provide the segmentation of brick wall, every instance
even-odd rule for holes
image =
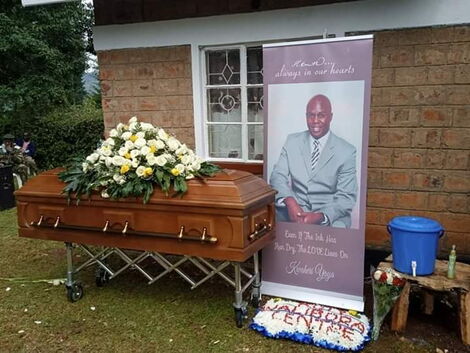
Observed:
[[[176,46],[178,47],[144,48],[104,51],[98,52],[103,111],[106,131],[117,125],[118,122],[127,122],[130,117],[137,115],[141,121],[145,121],[164,128],[175,134],[178,138],[194,148],[194,132],[191,71],[190,46]]]
[[[372,98],[369,158],[366,240],[370,244],[384,245],[389,238],[385,226],[393,216],[411,214],[433,218],[441,222],[447,231],[441,243],[442,251],[455,243],[461,252],[470,253],[470,182],[469,161],[470,145],[470,26],[461,26],[389,31],[375,33],[372,90]]]
[[[369,245],[387,246],[389,239],[385,225],[396,215],[415,214],[437,219],[448,231],[441,244],[443,250],[455,243],[460,252],[470,254],[470,174],[469,170],[470,134],[470,26],[386,31],[375,34],[369,159],[366,240]],[[194,146],[190,56],[190,46],[160,48],[115,50],[98,53],[105,125],[107,130],[134,115],[145,121],[167,128],[188,144]]]

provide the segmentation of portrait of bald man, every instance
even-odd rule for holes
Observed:
[[[345,140],[334,134],[330,129],[334,110],[328,97],[324,95],[315,95],[308,102],[306,106],[306,118],[307,130],[288,135],[277,162],[274,166],[270,178],[270,185],[278,191],[276,198],[276,208],[277,220],[283,222],[293,222],[347,228],[351,228],[351,213],[356,201],[358,189],[356,171],[356,148]]]

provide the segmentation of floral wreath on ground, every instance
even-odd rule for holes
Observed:
[[[184,194],[187,190],[187,180],[194,178],[202,178],[216,174],[221,169],[217,166],[207,162],[199,157],[189,148],[173,136],[169,135],[164,129],[156,127],[149,123],[139,122],[136,117],[132,117],[127,124],[120,123],[109,132],[109,138],[102,142],[101,146],[84,160],[77,160],[68,168],[59,174],[59,178],[67,184],[63,190],[69,197],[74,193],[79,200],[81,195],[90,196],[93,191],[100,191],[103,198],[111,198],[116,199],[128,197],[142,197],[146,204],[153,192],[155,184],[168,194],[172,186],[176,194]]]
[[[269,299],[259,310],[253,319],[250,328],[270,338],[280,338],[287,339],[302,343],[339,351],[360,351],[370,339],[370,331],[369,320],[365,315],[352,310],[345,310],[312,303],[305,303],[277,298]]]

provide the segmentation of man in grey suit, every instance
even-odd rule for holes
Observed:
[[[314,224],[336,227],[347,228],[351,227],[351,211],[355,204],[357,195],[356,158],[356,151],[355,147],[329,130],[333,115],[330,99],[323,95],[316,95],[310,99],[306,107],[306,119],[308,130],[289,135],[283,147],[278,161],[275,165],[269,182],[278,192],[276,199],[276,205],[278,221]]]

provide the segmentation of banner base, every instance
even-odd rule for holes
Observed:
[[[360,296],[356,296],[327,291],[289,285],[271,282],[262,281],[261,290],[261,294],[301,301],[315,303],[345,309],[349,309],[361,312],[364,310],[364,298]]]

